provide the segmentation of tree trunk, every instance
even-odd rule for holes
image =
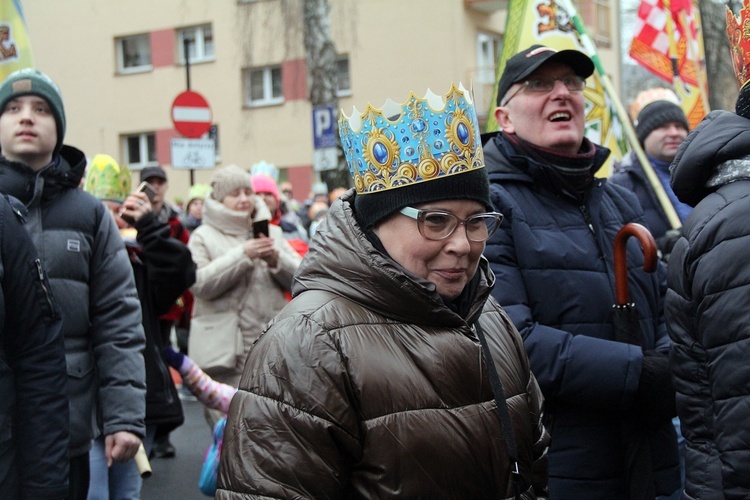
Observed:
[[[338,110],[336,53],[330,32],[330,8],[327,0],[304,0],[304,41],[308,74],[308,87],[310,91],[310,100],[313,107],[326,105]],[[338,168],[320,172],[321,178],[328,186],[329,191],[337,187],[351,187],[351,179],[337,132]]]
[[[734,111],[735,103],[738,93],[738,87],[731,60],[729,44],[726,29],[725,6],[732,8],[731,0],[725,4],[707,0],[699,0],[699,9],[702,23],[706,65],[706,72],[708,76],[709,98],[709,105],[712,110],[721,109]],[[735,13],[739,11],[735,9]]]

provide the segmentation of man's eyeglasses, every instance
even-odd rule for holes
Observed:
[[[550,93],[554,88],[557,81],[561,81],[570,92],[577,92],[582,91],[585,87],[585,79],[577,75],[572,76],[543,78],[535,78],[521,82],[521,86],[502,103],[502,106],[507,105],[509,101],[524,89],[531,93]]]
[[[496,212],[481,213],[462,219],[449,212],[437,210],[420,210],[410,207],[401,208],[400,213],[417,221],[418,230],[422,236],[430,240],[444,240],[453,234],[460,223],[465,225],[467,239],[476,242],[483,242],[489,239],[500,225],[503,219],[503,215]]]

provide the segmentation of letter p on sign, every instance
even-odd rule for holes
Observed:
[[[313,114],[312,119],[313,123],[314,145],[314,149],[328,148],[336,146],[335,108],[331,106],[318,106],[313,109]]]

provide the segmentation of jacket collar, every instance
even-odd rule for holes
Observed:
[[[318,227],[309,251],[296,273],[293,288],[294,295],[310,290],[322,290],[344,296],[393,320],[423,325],[438,326],[458,326],[472,323],[478,318],[494,284],[494,277],[485,258],[481,257],[478,269],[479,277],[475,295],[467,308],[467,316],[463,318],[446,306],[432,283],[408,273],[391,258],[376,248],[368,239],[357,222],[352,209],[354,193],[352,189],[332,205],[325,218]]]

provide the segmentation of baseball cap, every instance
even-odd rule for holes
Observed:
[[[162,179],[168,181],[166,173],[161,167],[146,167],[140,171],[140,181],[142,182],[154,177]]]
[[[498,84],[497,101],[498,107],[512,85],[521,81],[547,62],[559,62],[570,66],[579,77],[587,78],[593,74],[595,68],[591,59],[583,53],[577,50],[568,49],[559,51],[553,48],[542,45],[535,44],[510,58],[506,63],[505,68]]]

